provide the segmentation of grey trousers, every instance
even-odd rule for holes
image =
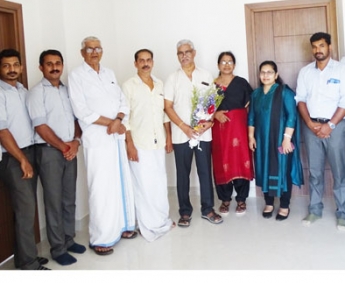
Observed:
[[[71,161],[67,161],[59,150],[49,146],[43,145],[36,145],[36,158],[38,174],[42,184],[47,228],[47,236],[51,247],[50,251],[53,259],[67,252],[67,249],[74,244],[75,228],[75,215],[77,164],[76,158]]]
[[[345,219],[345,122],[343,119],[332,132],[330,138],[325,139],[321,139],[314,135],[307,126],[303,122],[303,130],[309,166],[309,181],[310,199],[309,212],[318,216],[322,216],[323,204],[322,200],[324,192],[324,173],[326,160],[328,161],[333,175],[334,185],[333,189],[335,201],[337,206],[336,217]]]
[[[37,177],[35,172],[33,179],[22,179],[23,173],[21,169],[20,164],[14,157],[7,153],[4,153],[0,165],[0,177],[10,192],[11,200],[15,216],[15,239],[14,256],[15,266],[25,270],[31,270],[36,269],[40,266],[37,260],[37,252],[35,240],[34,224],[35,218],[36,199]],[[34,146],[22,150],[32,166],[34,167]]]

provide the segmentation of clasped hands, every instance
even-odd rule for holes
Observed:
[[[189,139],[197,138],[210,128],[212,127],[213,123],[212,121],[207,121],[199,123],[197,127],[193,128],[190,125],[184,124],[181,126],[182,131],[187,135]]]
[[[310,123],[308,126],[309,128],[317,137],[322,138],[329,138],[331,134],[332,130],[327,123],[322,124],[317,122],[310,122]]]
[[[115,134],[113,133],[124,134],[126,132],[126,128],[119,119],[114,119],[108,124],[107,129],[107,134]]]

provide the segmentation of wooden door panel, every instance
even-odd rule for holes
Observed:
[[[270,12],[262,12],[264,13],[259,13],[255,15],[255,22],[260,22],[260,25],[255,25],[255,33],[263,37],[262,38],[261,40],[257,40],[255,45],[256,55],[258,62],[261,62],[265,60],[268,60],[274,56],[274,39],[273,32],[272,17],[272,13]]]
[[[314,7],[316,8],[295,9],[281,10],[273,11],[274,33],[275,36],[282,36],[312,34],[316,31],[327,31],[327,24],[326,11],[325,7]]]

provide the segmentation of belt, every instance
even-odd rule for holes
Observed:
[[[41,143],[39,144],[35,144],[36,147],[51,147],[51,145],[47,143]]]
[[[309,118],[313,121],[318,122],[322,124],[328,123],[330,120],[331,119],[323,118]]]
[[[22,152],[24,150],[28,150],[34,147],[34,145],[30,145],[30,146],[22,148],[21,147]]]
[[[33,145],[28,146],[23,148],[20,148],[21,151],[25,151],[29,150],[35,146]],[[10,155],[7,151],[6,152],[2,152],[2,155],[5,156]]]

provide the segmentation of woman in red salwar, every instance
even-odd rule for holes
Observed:
[[[233,74],[235,68],[236,60],[232,52],[222,52],[218,58],[219,75],[214,83],[224,89],[224,98],[217,110],[214,116],[214,125],[212,129],[212,158],[215,184],[218,197],[222,202],[218,212],[224,215],[229,214],[229,208],[233,190],[235,188],[237,205],[236,210],[236,214],[242,214],[246,212],[246,198],[248,197],[250,181],[254,177],[252,157],[248,144],[247,121],[247,108],[249,104],[251,94],[253,90],[249,84],[245,79]]]

